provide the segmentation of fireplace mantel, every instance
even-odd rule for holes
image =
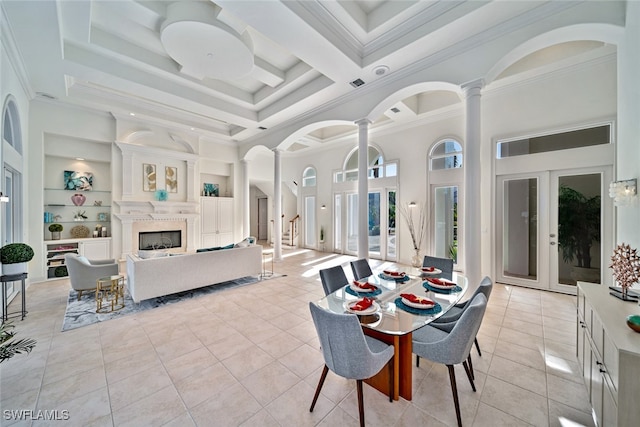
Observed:
[[[162,201],[113,201],[120,207],[120,211],[119,215],[136,214],[197,214],[198,202],[184,202]]]
[[[192,202],[150,201],[113,201],[120,208],[120,212],[112,214],[122,222],[122,256],[137,252],[137,233],[141,230],[147,231],[153,228],[149,223],[156,223],[157,229],[163,229],[171,223],[180,223],[185,224],[181,228],[185,234],[183,242],[187,241],[182,250],[190,251],[194,250],[195,236],[195,222],[199,217],[197,210],[199,204]]]

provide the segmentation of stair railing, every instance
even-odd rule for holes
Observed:
[[[297,238],[299,231],[299,224],[300,216],[298,213],[297,215],[290,220],[289,219],[290,239],[290,245],[295,247],[294,243],[296,238]]]

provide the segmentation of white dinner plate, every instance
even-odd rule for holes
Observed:
[[[365,315],[372,314],[378,311],[380,308],[379,304],[375,301],[373,301],[372,305],[366,309],[364,310],[353,310],[351,307],[355,305],[360,300],[355,300],[357,301],[347,301],[344,303],[344,307],[348,312],[356,314]]]
[[[396,279],[401,279],[405,277],[407,273],[403,272],[391,272],[394,274],[385,273],[383,270],[382,274],[387,277],[390,277]]]
[[[444,281],[448,284],[442,285],[434,283],[430,281],[427,281],[429,285],[435,288],[439,289],[448,290],[452,289],[457,285],[455,282],[449,281],[445,279],[441,279],[439,280]]]
[[[362,293],[366,293],[373,292],[378,289],[377,288],[376,286],[376,289],[367,289],[361,288],[351,283],[350,286],[351,290],[352,290],[355,292]]]
[[[428,304],[414,303],[403,297],[402,296],[401,301],[407,306],[419,309],[429,309],[434,307],[435,306],[435,302],[432,304]]]
[[[422,273],[428,275],[434,275],[441,274],[442,272],[442,270],[436,268],[432,271],[425,270],[423,266],[421,269],[421,271]]]

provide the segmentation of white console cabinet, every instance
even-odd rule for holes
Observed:
[[[56,279],[68,276],[64,258],[65,253],[75,253],[84,256],[89,259],[95,260],[111,258],[111,237],[104,238],[66,239],[44,241],[44,251],[46,258],[46,279]]]
[[[223,246],[234,243],[233,224],[234,224],[233,211],[233,205],[234,199],[227,197],[201,197],[201,247],[210,247]]]
[[[598,425],[607,427],[620,426],[637,426],[640,419],[640,406],[637,402],[637,397],[640,390],[640,333],[633,332],[626,324],[626,317],[631,314],[640,314],[640,308],[637,303],[623,301],[608,294],[610,290],[607,286],[593,283],[578,282],[577,301],[577,357]]]

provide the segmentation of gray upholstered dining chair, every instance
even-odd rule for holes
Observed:
[[[329,370],[344,378],[356,380],[360,425],[364,426],[365,418],[363,400],[362,381],[372,377],[379,372],[387,365],[389,370],[389,400],[393,401],[394,389],[394,369],[393,365],[394,347],[374,338],[364,335],[358,317],[354,314],[342,314],[326,311],[310,301],[309,305],[312,317],[320,342],[325,364],[309,411],[312,412],[316,403]]]
[[[474,393],[476,390],[471,371],[467,363],[470,351],[479,328],[486,309],[487,299],[481,292],[473,298],[466,309],[454,324],[450,332],[446,332],[433,326],[427,325],[413,332],[412,341],[414,354],[437,363],[445,364],[448,368],[458,425],[462,425],[455,373],[454,365],[462,363]]]
[[[351,261],[350,265],[353,272],[354,279],[357,280],[374,275],[366,259],[359,259],[355,261]]]
[[[70,281],[71,287],[78,292],[78,301],[81,298],[83,291],[96,291],[96,282],[98,278],[107,277],[113,275],[117,275],[119,271],[119,267],[115,259],[95,260],[89,260],[85,257],[72,253],[67,253],[65,256],[65,264],[67,268]]]
[[[341,288],[349,283],[342,266],[338,265],[330,268],[320,270],[319,273],[323,288],[326,296]]]
[[[469,305],[473,298],[480,293],[484,294],[487,300],[488,301],[492,291],[493,283],[491,279],[487,276],[485,276],[480,283],[480,284],[472,296],[467,301],[459,303],[452,307],[443,315],[435,320],[432,324],[436,328],[440,324],[444,324],[457,321]],[[476,337],[474,341],[479,356],[482,356],[479,344]],[[447,328],[440,328],[445,330]]]
[[[423,263],[423,267],[434,267],[442,271],[439,277],[451,280],[452,276],[454,263],[452,259],[448,258],[444,258],[428,256],[424,256]]]

